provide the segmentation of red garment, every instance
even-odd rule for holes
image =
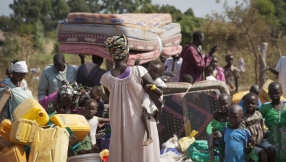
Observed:
[[[181,82],[184,75],[186,74],[190,74],[193,78],[193,83],[195,83],[204,80],[203,77],[203,72],[205,68],[209,65],[212,59],[208,54],[203,58],[201,54],[198,51],[196,46],[195,45],[191,45],[185,47],[180,55],[183,59],[183,60],[180,73],[180,82]]]

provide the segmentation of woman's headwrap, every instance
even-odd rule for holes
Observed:
[[[67,82],[63,82],[63,85],[59,88],[58,95],[65,97],[73,97],[76,93],[77,95],[77,92],[75,88],[74,89],[74,85],[70,84]]]
[[[11,70],[12,72],[15,71],[13,72],[24,73],[28,73],[28,69],[27,65],[25,61],[17,61],[19,62],[11,63]]]
[[[129,52],[128,41],[127,37],[123,34],[124,35],[110,37],[105,41],[105,45],[110,55],[114,60],[121,59],[125,58],[128,54]]]

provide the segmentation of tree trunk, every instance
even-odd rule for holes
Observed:
[[[276,45],[277,51],[278,49],[278,53],[281,59],[282,55],[282,54],[280,49],[278,45]]]
[[[258,68],[258,55],[254,44],[251,36],[248,32],[247,35],[251,44],[252,49],[255,57],[255,65],[254,70],[255,68],[254,72],[255,74],[255,81],[257,85],[259,83]]]
[[[260,68],[259,83],[259,84],[260,89],[263,85],[265,81],[265,72],[263,71],[266,67],[266,56],[268,45],[269,44],[264,42],[261,44],[260,51],[259,60],[260,64]]]

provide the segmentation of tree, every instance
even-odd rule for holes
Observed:
[[[168,13],[172,15],[172,18],[173,22],[179,22],[182,18],[183,15],[180,10],[176,8],[173,6],[168,5],[164,5],[160,7],[159,13]]]
[[[70,12],[90,12],[90,9],[88,5],[86,0],[68,0],[67,2],[70,8]]]
[[[4,16],[0,16],[0,30],[6,31],[10,31],[13,30],[14,26],[15,27],[12,22],[10,18],[11,17]]]
[[[260,83],[259,82],[258,73],[258,68],[259,54],[258,48],[262,42],[270,40],[271,31],[270,27],[263,17],[259,14],[259,10],[255,6],[250,3],[247,8],[242,5],[238,5],[234,8],[225,7],[225,14],[215,14],[211,17],[209,17],[205,24],[200,29],[205,33],[206,37],[205,43],[211,46],[215,41],[219,46],[220,52],[229,53],[233,54],[239,57],[244,57],[244,59],[249,61],[251,66],[253,66],[253,71],[248,75],[253,75],[256,84]],[[248,76],[249,79],[253,76]]]
[[[102,5],[100,2],[102,1],[98,0],[86,0],[86,2],[89,7],[90,12],[93,13],[99,13],[101,8],[101,4]]]
[[[140,10],[141,13],[158,13],[160,9],[160,6],[158,4],[154,5],[150,4],[147,4],[143,6]]]
[[[194,13],[192,9],[193,8],[189,8],[185,13],[184,11],[184,15],[189,16],[193,16],[194,18]]]
[[[139,12],[141,8],[147,4],[150,4],[151,2],[151,0],[102,0],[102,5],[100,10],[104,12],[105,13],[134,13]]]
[[[65,19],[67,15],[69,12],[69,8],[65,0],[14,0],[14,2],[8,6],[12,9],[14,13],[15,14],[11,15],[11,19],[15,25],[18,25],[22,23],[32,24],[40,20],[44,27],[45,31],[49,31],[54,30],[57,25],[58,21],[61,20]]]
[[[203,23],[203,19],[190,16],[183,15],[181,20],[179,22],[181,26],[181,28],[182,40],[181,45],[184,46],[187,44],[191,43],[192,35],[201,25]]]

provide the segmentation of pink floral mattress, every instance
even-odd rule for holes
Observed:
[[[65,43],[78,43],[91,44],[104,45],[105,40],[109,37],[107,36],[97,34],[77,33],[58,33],[58,42]],[[137,39],[129,38],[128,39],[129,43],[129,47],[131,50],[144,51],[150,51],[159,49],[159,44],[158,40],[159,39],[150,41]],[[161,40],[162,42],[162,46],[165,47],[173,46],[181,44],[180,43],[182,38],[181,34],[178,34],[173,36],[166,39]]]
[[[113,61],[109,54],[108,53],[107,49],[105,47],[91,44],[74,44],[60,43],[59,46],[59,50],[61,53],[74,54],[75,54],[96,55],[104,58],[108,60]],[[129,59],[128,61],[128,65],[134,65],[136,59],[140,58],[141,59],[140,64],[141,64],[154,60],[159,57],[160,54],[159,50],[155,50],[153,51],[146,52],[134,51],[130,51]]]
[[[69,13],[67,17],[69,22],[78,23],[82,23],[103,24],[119,24],[124,26],[128,26],[134,28],[139,28],[146,31],[153,31],[163,26],[172,22],[172,18],[170,14],[106,14],[86,13],[81,13],[77,12],[79,13]]]
[[[176,55],[180,54],[182,50],[182,46],[180,45],[175,45],[177,46],[165,47],[164,47],[162,52],[161,55],[165,56],[169,56]]]

